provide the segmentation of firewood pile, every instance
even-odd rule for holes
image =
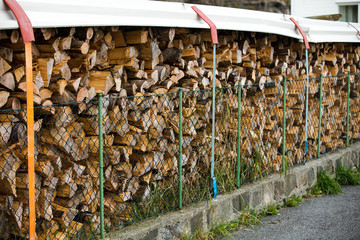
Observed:
[[[213,58],[210,31],[178,28],[85,27],[79,28],[36,29],[36,41],[32,44],[35,117],[37,239],[71,239],[99,231],[99,120],[101,114],[104,137],[104,198],[106,228],[113,229],[124,223],[177,206],[179,134],[179,89],[183,88],[183,169],[184,201],[195,201],[200,195],[193,195],[209,175],[211,146],[211,95]],[[305,99],[306,79],[304,45],[297,40],[277,35],[268,34],[220,31],[215,61],[217,68],[215,83],[217,88],[215,158],[226,171],[237,171],[230,162],[236,159],[238,91],[242,85],[241,118],[241,147],[243,161],[250,163],[255,152],[262,152],[261,165],[271,170],[279,170],[281,165],[283,102],[283,81],[286,76],[286,150],[290,165],[315,156],[317,147],[319,107],[320,73],[324,76],[321,139],[321,151],[325,152],[343,146],[346,133],[347,87],[347,75],[335,77],[342,74],[355,73],[359,66],[360,45],[347,43],[325,43],[311,44],[309,51],[310,74],[309,95],[309,154],[304,157],[305,135]],[[24,46],[17,30],[0,31],[0,143],[2,150],[0,156],[0,239],[27,238],[29,225],[27,169],[26,116],[26,95]],[[350,134],[352,139],[360,138],[359,121],[360,87],[358,75],[350,75]],[[99,94],[103,94],[102,113],[99,112]]]

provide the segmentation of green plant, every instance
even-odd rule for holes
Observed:
[[[225,155],[227,156],[220,156],[216,159],[215,164],[215,175],[217,180],[218,190],[219,193],[223,193],[230,192],[236,189],[236,171],[233,170],[236,169],[236,159],[234,158],[228,158],[228,150],[225,150]]]
[[[335,178],[336,181],[341,185],[359,185],[360,183],[360,179],[359,172],[350,168],[345,168],[340,162],[337,167]]]
[[[232,236],[231,231],[235,230],[241,227],[248,227],[250,226],[262,224],[260,220],[260,216],[253,210],[245,210],[241,211],[240,216],[238,219],[233,220],[228,223],[221,223],[211,228],[209,232],[204,234],[203,230],[197,230],[193,233],[192,234],[184,235],[179,239],[183,240],[204,240],[213,239],[218,236],[225,236],[230,237]]]
[[[225,236],[230,237],[231,235],[231,231],[236,229],[238,228],[238,224],[237,220],[234,220],[229,223],[222,223],[213,228],[211,228],[209,236]]]
[[[210,236],[216,236],[220,235],[225,236],[231,236],[231,231],[232,231],[239,228],[243,226],[250,226],[262,224],[261,223],[259,216],[255,211],[251,210],[246,210],[241,212],[241,214],[239,218],[235,220],[233,220],[229,223],[223,223],[218,225],[210,230]]]
[[[271,163],[269,160],[268,151],[269,147],[267,146],[263,149],[257,145],[256,144],[255,149],[251,155],[245,154],[243,154],[241,161],[241,179],[245,180],[245,182],[249,181],[253,181],[257,179],[261,179],[264,177],[263,176],[267,175],[271,172],[272,168]]]
[[[265,208],[261,210],[261,215],[265,215],[263,216],[270,215],[276,215],[278,214],[278,210],[282,207],[279,205],[270,205]]]
[[[323,193],[319,187],[320,186],[314,186],[314,187],[307,190],[307,194],[306,197],[310,197],[322,195]]]
[[[253,210],[250,210],[246,211],[242,211],[240,218],[238,220],[240,225],[246,226],[250,226],[262,224],[262,222],[261,222],[258,214]]]
[[[211,239],[211,236],[210,238],[209,234],[204,233],[204,231],[200,230],[196,230],[194,233],[181,236],[180,240],[204,240]]]
[[[284,205],[287,207],[294,207],[299,205],[299,202],[300,204],[303,200],[302,197],[294,195],[290,198],[285,198],[284,201]]]
[[[342,190],[338,182],[337,182],[333,179],[323,170],[317,174],[317,182],[315,186],[315,187],[323,193],[326,194],[337,194],[342,193]]]

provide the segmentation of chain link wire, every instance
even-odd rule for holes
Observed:
[[[287,164],[292,165],[303,163],[315,156],[317,152],[317,144],[319,108],[319,97],[314,96],[319,92],[320,78],[309,78],[308,97],[308,114],[306,117],[306,89],[307,79],[300,79],[290,80],[287,82],[286,101],[286,140],[285,149],[286,155],[285,159],[289,161]],[[306,140],[308,143],[308,152],[305,154]],[[307,140],[305,135],[306,128],[306,120],[307,122]]]
[[[36,135],[38,142],[38,153],[36,163],[36,171],[43,180],[39,197],[37,201],[37,234],[40,239],[88,239],[98,234],[100,230],[99,201],[99,179],[98,140],[99,132],[97,98],[86,101],[55,105],[44,107],[38,107],[34,109],[37,122],[41,120],[42,126],[38,126],[39,130]]]
[[[346,140],[346,127],[347,105],[347,75],[340,75],[342,76],[324,77],[323,84],[323,114],[322,118],[321,143],[322,141],[321,149],[321,153],[325,153],[345,146]]]
[[[183,91],[183,156],[182,160],[183,166],[183,204],[186,205],[203,200],[207,200],[211,198],[211,190],[210,186],[211,174],[211,142],[212,96],[212,90],[205,90],[201,91]],[[217,145],[217,141],[215,141],[215,150]]]
[[[211,106],[212,90],[183,91],[182,112],[183,117],[182,160],[179,159],[179,92],[176,88],[168,94],[124,97],[104,97],[102,102],[103,152],[105,227],[106,232],[117,230],[135,221],[179,207],[179,191],[182,191],[182,204],[186,205],[211,198],[212,192],[210,181],[211,159]],[[305,162],[317,156],[320,109],[320,77],[310,79],[309,88],[308,135],[309,151],[305,156],[306,80],[287,80],[286,85],[285,130],[283,126],[284,116],[283,102],[284,92],[283,81],[241,86],[241,103],[238,97],[239,86],[216,89],[215,173],[219,193],[229,192],[237,188],[237,165],[238,109],[241,105],[241,138],[240,173],[241,184],[257,179],[276,171],[286,170],[289,166]],[[35,171],[36,231],[38,239],[92,239],[100,235],[100,210],[99,119],[98,97],[86,101],[35,107]],[[0,239],[27,239],[29,227],[26,110],[0,111],[0,178]],[[320,153],[324,154],[346,145],[347,127],[348,75],[323,77],[320,140]],[[360,139],[360,108],[360,74],[350,74],[349,114],[349,138],[351,143]],[[179,174],[182,174],[182,188],[179,189]],[[285,139],[285,157],[281,156]],[[182,165],[182,173],[178,173],[180,161]]]
[[[20,110],[21,111],[0,111],[0,136],[1,134],[0,143],[1,150],[0,157],[0,177],[1,181],[0,188],[0,238],[9,239],[17,239],[27,237],[29,229],[28,190],[27,156],[27,145],[26,138],[27,134],[26,129],[26,121],[24,122],[24,117],[26,120],[25,112]],[[39,188],[40,184],[39,176],[36,174],[36,195],[39,196]]]
[[[168,94],[132,97],[112,98],[104,98],[105,106],[107,106],[109,119],[108,128],[104,118],[104,129],[105,139],[110,137],[111,141],[104,142],[104,165],[105,177],[104,181],[105,191],[104,195],[105,213],[105,226],[107,230],[119,229],[125,224],[165,211],[175,209],[178,204],[178,189],[177,185],[178,173],[178,156],[179,150],[178,139],[179,129],[178,124],[179,120],[178,109],[179,104],[178,91]]]
[[[282,104],[281,98],[282,96],[282,88],[280,83],[276,82],[251,85],[246,85],[242,87],[241,118],[241,181],[244,183],[260,178],[274,171],[279,171],[281,167],[281,152],[279,152],[282,141],[282,117],[283,113],[281,108]]]
[[[236,189],[237,183],[236,169],[237,163],[237,144],[238,108],[238,95],[237,97],[238,87],[234,86],[235,87],[229,87],[216,90],[216,134],[215,157],[214,171],[217,182],[218,193],[225,193]]]

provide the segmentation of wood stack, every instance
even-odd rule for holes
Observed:
[[[99,221],[98,111],[96,93],[103,93],[104,158],[106,227],[112,228],[135,217],[137,213],[134,202],[152,202],[155,187],[163,193],[177,177],[178,151],[179,87],[196,92],[184,94],[183,115],[184,119],[183,160],[185,174],[184,181],[190,185],[206,175],[210,165],[211,113],[211,89],[213,78],[211,70],[213,63],[210,31],[173,28],[136,28],[96,27],[92,28],[80,28],[42,29],[36,31],[36,41],[33,45],[34,92],[36,144],[37,205],[38,239],[65,239],[74,237],[82,228],[89,232],[96,231]],[[305,79],[304,45],[296,40],[281,36],[253,33],[224,32],[219,33],[219,43],[215,61],[217,68],[216,87],[230,87],[222,97],[217,98],[216,114],[218,119],[229,111],[225,121],[217,121],[216,156],[236,157],[236,146],[228,144],[229,139],[236,139],[237,129],[237,84],[243,84],[242,113],[242,151],[249,159],[255,150],[261,149],[268,167],[278,170],[281,163],[283,75],[288,79]],[[0,114],[1,156],[0,218],[1,222],[0,235],[4,238],[27,237],[28,222],[26,144],[26,111],[22,110],[26,99],[26,88],[24,72],[24,47],[17,30],[0,32],[0,108],[7,111]],[[324,83],[324,110],[322,132],[322,150],[326,151],[342,145],[345,132],[346,104],[346,78],[325,78]],[[310,77],[331,76],[356,71],[359,66],[360,45],[339,43],[311,44],[309,55]],[[286,121],[286,149],[293,164],[303,160],[305,115],[305,80],[288,82]],[[309,118],[311,122],[309,129],[310,157],[315,154],[317,128],[319,79],[311,82],[309,90]],[[351,138],[360,138],[359,126],[360,114],[355,110],[359,101],[360,87],[357,79],[352,76],[351,99]],[[157,203],[157,210],[165,210],[165,204]]]

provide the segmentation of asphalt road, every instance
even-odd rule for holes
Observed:
[[[344,194],[336,195],[331,195],[314,198],[306,199],[297,207],[281,209],[278,215],[262,218],[263,225],[258,225],[246,230],[242,229],[234,232],[232,237],[219,238],[223,240],[237,239],[256,240],[264,239],[269,240],[273,239],[290,240],[350,240],[360,240],[360,186],[342,186]]]

